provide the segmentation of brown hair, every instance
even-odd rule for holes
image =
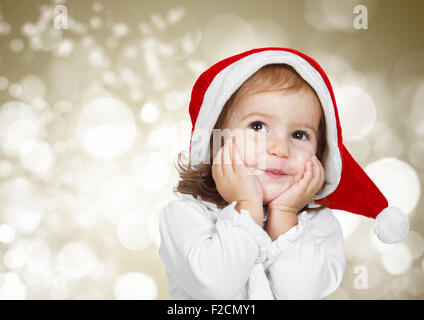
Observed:
[[[282,91],[295,92],[305,87],[310,89],[316,95],[313,89],[291,66],[284,64],[270,64],[261,68],[246,80],[232,95],[223,107],[214,127],[214,129],[222,129],[227,118],[232,108],[241,98],[251,94],[273,91]],[[228,204],[219,193],[217,189],[211,172],[213,160],[212,143],[212,134],[209,144],[209,151],[210,159],[209,163],[203,163],[198,167],[195,168],[191,166],[191,160],[189,159],[188,163],[183,161],[183,151],[178,154],[178,163],[176,168],[179,173],[180,179],[177,186],[174,188],[174,192],[193,195],[195,197],[199,196],[203,200],[215,203],[219,208],[223,208]],[[321,111],[321,117],[318,129],[317,158],[323,163],[323,159],[326,148],[326,126],[324,114]],[[303,211],[307,206],[300,210]]]

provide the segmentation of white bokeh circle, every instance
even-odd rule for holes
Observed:
[[[366,166],[364,170],[388,200],[389,206],[395,206],[402,210],[406,214],[410,214],[414,209],[419,199],[421,192],[421,187],[417,172],[407,163],[401,160],[394,158],[385,158],[374,162]]]
[[[129,272],[119,276],[115,282],[114,289],[114,293],[115,299],[120,300],[152,300],[156,299],[158,294],[158,290],[156,282],[152,277],[144,273],[138,272]]]

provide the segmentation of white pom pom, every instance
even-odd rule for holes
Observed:
[[[397,243],[404,239],[408,233],[409,229],[409,225],[408,216],[402,212],[399,208],[395,207],[386,207],[383,211],[379,213],[375,220],[373,227],[375,233],[380,240],[385,243],[390,244]]]

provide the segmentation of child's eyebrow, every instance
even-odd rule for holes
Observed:
[[[248,117],[257,115],[267,118],[271,118],[271,115],[263,113],[257,112],[251,112],[253,113],[249,113],[243,116],[240,120],[241,121]]]

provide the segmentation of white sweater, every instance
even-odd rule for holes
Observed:
[[[246,209],[239,213],[235,208],[236,200],[221,210],[215,204],[184,194],[182,199],[172,201],[160,211],[160,233],[161,239],[159,254],[164,264],[168,278],[169,299],[205,299],[209,300],[224,299],[244,300],[261,299],[324,299],[338,287],[342,279],[345,268],[344,242],[340,224],[328,207],[314,213],[302,212],[298,214],[298,224],[272,242],[266,231],[257,225]]]

